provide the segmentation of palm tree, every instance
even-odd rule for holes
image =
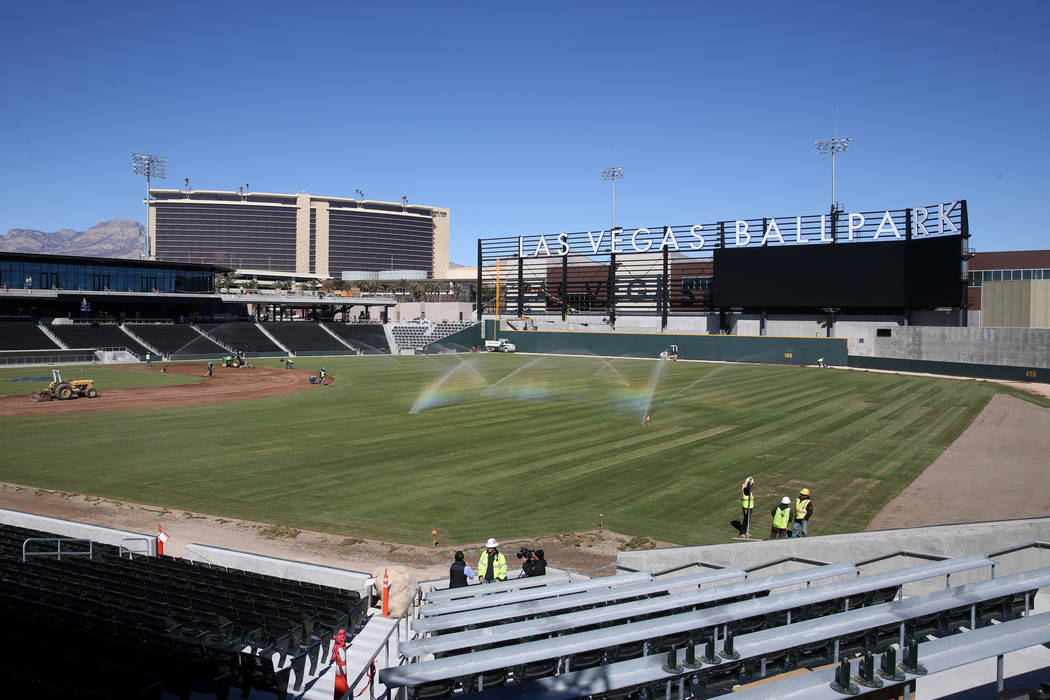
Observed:
[[[409,291],[414,301],[418,302],[426,299],[428,291],[427,287],[421,284],[412,284]]]

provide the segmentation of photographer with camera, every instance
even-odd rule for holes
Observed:
[[[519,551],[516,556],[522,560],[522,575],[529,577],[546,575],[546,563],[543,550],[539,549],[533,550],[523,547]]]

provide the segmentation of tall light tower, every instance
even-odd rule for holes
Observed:
[[[151,178],[156,177],[160,179],[166,179],[166,172],[167,158],[150,154],[131,153],[133,164],[133,174],[145,176],[147,181],[146,188],[146,234],[144,246],[145,259],[149,259],[151,254],[150,243],[149,218],[149,197]]]
[[[612,181],[612,228],[615,228],[615,184],[616,180],[623,177],[625,172],[625,167],[614,166],[614,167],[603,169],[600,172],[603,181]]]
[[[832,160],[832,206],[831,208],[833,212],[837,209],[835,155],[838,152],[843,152],[848,150],[849,143],[853,140],[853,137],[837,137],[820,139],[813,142],[818,154],[823,154],[830,153]]]

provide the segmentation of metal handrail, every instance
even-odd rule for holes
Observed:
[[[64,553],[68,556],[72,555],[81,556],[87,555],[89,558],[93,558],[93,542],[87,539],[67,538],[56,537],[54,538],[28,538],[23,542],[22,551],[22,561],[25,562],[29,556],[45,556],[56,555],[60,561],[63,553],[62,548],[62,542],[87,542],[89,546],[88,551],[67,551]],[[30,542],[57,542],[57,549],[54,551],[36,552],[31,552],[27,549]]]
[[[882,555],[866,560],[856,562],[856,566],[860,567],[899,556],[906,556],[933,561],[943,561],[951,558],[951,556],[907,550],[899,550],[894,552]]]
[[[748,574],[762,569],[781,564],[793,562],[815,566],[826,566],[833,562],[794,556],[789,556],[745,569]]]
[[[986,556],[990,558],[1013,553],[1027,549],[1050,549],[1050,543],[1043,541],[1032,541],[1027,543],[995,552],[989,552]]]
[[[348,686],[348,690],[339,700],[348,700],[354,698],[356,694],[354,690],[363,677],[369,672],[382,650],[386,650],[386,662],[389,667],[389,640],[394,633],[398,631],[398,642],[400,647],[400,630],[403,622],[408,629],[407,619],[416,607],[415,601],[422,592],[419,586],[413,596],[412,603],[408,605],[395,624],[380,642],[364,667]],[[370,700],[375,700],[374,689],[375,676],[369,676],[369,694]],[[388,696],[390,690],[386,690],[379,698],[384,698]]]
[[[132,542],[141,542],[145,544],[145,551],[140,553],[145,556],[151,556],[152,553],[150,545],[150,539],[145,537],[129,537],[122,540],[119,545],[118,554],[119,558],[124,558],[125,551],[129,555],[128,558],[131,559],[136,552],[134,552],[129,548],[125,547],[125,543]]]

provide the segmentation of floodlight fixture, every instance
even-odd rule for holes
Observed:
[[[615,218],[615,184],[616,180],[622,178],[625,172],[625,168],[620,166],[613,166],[613,167],[602,169],[600,173],[603,181],[610,181],[612,184],[612,221],[611,228],[616,229]]]
[[[151,258],[150,242],[149,219],[149,206],[151,178],[166,179],[167,157],[150,154],[133,153],[131,156],[133,164],[133,174],[146,177],[146,204],[147,208],[146,223],[146,235],[144,245],[145,260]]]
[[[836,188],[836,173],[835,154],[838,152],[846,152],[853,137],[837,137],[819,139],[813,142],[817,150],[818,155],[831,153],[832,165],[832,204],[831,208],[833,213],[837,209]]]

